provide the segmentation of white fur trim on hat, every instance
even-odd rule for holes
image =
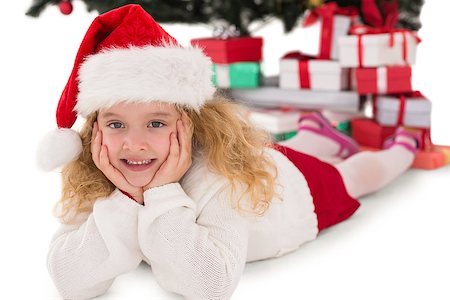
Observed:
[[[50,171],[56,168],[64,165],[78,158],[82,150],[82,142],[78,133],[72,129],[62,128],[53,130],[45,135],[43,139],[38,146],[37,153],[37,163],[40,168],[45,171]]]
[[[160,46],[153,46],[121,48],[111,48],[87,57],[79,69],[79,92],[75,109],[80,115],[85,117],[90,113],[103,108],[108,108],[119,102],[125,101],[138,102],[145,102],[160,101],[185,105],[198,110],[206,100],[210,99],[215,91],[212,81],[212,61],[198,48],[184,48],[174,45],[164,45]]]

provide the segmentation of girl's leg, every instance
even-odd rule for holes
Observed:
[[[318,158],[322,160],[324,159],[335,157],[339,150],[339,144],[332,140],[327,137],[318,134],[308,130],[301,130],[301,127],[297,134],[293,137],[285,141],[280,142],[281,145],[288,147],[292,149]],[[303,125],[307,125],[313,127],[319,128],[318,125],[311,121],[307,120],[298,124]]]
[[[346,136],[333,128],[324,117],[317,113],[313,113],[302,117],[299,122],[299,129],[297,135],[288,140],[279,143],[279,144],[300,152],[313,156],[323,161],[333,164],[340,162],[345,158],[351,155],[357,151],[357,146],[352,139]]]
[[[377,191],[391,182],[410,167],[414,159],[415,151],[418,147],[419,140],[411,133],[409,138],[406,134],[397,135],[393,144],[389,149],[376,152],[363,151],[356,154],[344,161],[335,165],[342,177],[348,193],[355,198]],[[411,145],[409,147],[404,145]]]

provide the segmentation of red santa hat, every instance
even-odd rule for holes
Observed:
[[[50,170],[63,165],[77,158],[81,152],[82,146],[79,134],[71,129],[78,115],[84,117],[102,108],[107,108],[124,101],[137,102],[146,102],[159,101],[184,105],[198,110],[206,100],[211,98],[215,91],[211,81],[212,73],[212,62],[199,48],[183,48],[145,11],[138,5],[127,5],[99,16],[93,21],[84,38],[77,53],[73,69],[59,101],[56,114],[58,129],[48,134],[41,143],[38,152],[38,165],[45,170]]]

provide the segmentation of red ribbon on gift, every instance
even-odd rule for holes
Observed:
[[[333,24],[335,15],[343,15],[353,17],[358,15],[358,10],[354,7],[339,7],[336,2],[331,2],[322,5],[310,11],[306,16],[303,22],[303,26],[307,27],[317,22],[320,18],[322,19],[321,30],[321,37],[319,54],[316,58],[323,59],[331,59],[331,51],[333,32]]]
[[[402,125],[404,121],[405,112],[406,102],[406,98],[404,94],[403,94],[399,96],[399,109],[397,119],[397,125]]]
[[[409,98],[424,98],[424,97],[420,91],[412,91],[414,92],[406,93],[405,93],[398,95],[399,101],[400,106],[399,107],[398,117],[397,121],[397,125],[403,125],[404,121],[405,112],[406,104],[406,99]]]
[[[398,10],[398,1],[384,0],[361,0],[361,13],[365,23],[373,27],[383,27],[385,26],[393,28],[397,24],[399,15]]]
[[[375,1],[373,0],[362,0],[361,3],[361,11],[365,21],[369,24],[375,27],[379,27],[383,26],[384,21],[381,13]]]
[[[294,59],[298,60],[299,80],[299,87],[303,88],[304,89],[310,89],[310,85],[309,60],[314,59],[312,56],[305,55],[297,51],[293,51],[286,54],[281,58],[284,59]]]
[[[304,89],[310,89],[310,83],[309,60],[300,60],[298,61],[299,75],[299,86]]]
[[[393,47],[395,43],[395,33],[401,33],[402,37],[402,56],[404,61],[407,62],[408,55],[407,48],[407,40],[406,36],[409,35],[415,39],[416,43],[420,43],[421,39],[417,35],[416,33],[406,29],[383,27],[376,28],[365,25],[356,25],[351,27],[349,33],[352,35],[356,35],[358,39],[357,41],[358,53],[358,61],[359,67],[363,67],[363,52],[362,37],[365,35],[389,33],[389,46]]]

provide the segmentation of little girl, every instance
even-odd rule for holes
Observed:
[[[357,152],[357,147],[351,139],[334,130],[320,114],[310,114],[300,118],[298,135],[280,145],[271,145],[268,135],[250,124],[242,107],[215,94],[211,82],[211,61],[198,49],[181,48],[139,5],[127,5],[99,16],[93,22],[80,46],[71,75],[59,101],[57,112],[58,129],[43,141],[39,154],[41,166],[49,170],[62,165],[63,191],[57,209],[62,225],[53,237],[48,254],[48,269],[57,289],[65,299],[88,299],[105,293],[116,277],[134,269],[144,260],[150,265],[157,281],[163,288],[191,299],[229,299],[238,284],[246,262],[276,257],[297,249],[301,244],[315,239],[319,231],[348,218],[359,206],[356,198],[380,189],[411,166],[419,139],[413,134],[401,129],[386,145],[387,149],[376,153]],[[79,134],[71,129],[79,115],[86,119]],[[325,162],[337,157],[343,161],[333,166]]]

